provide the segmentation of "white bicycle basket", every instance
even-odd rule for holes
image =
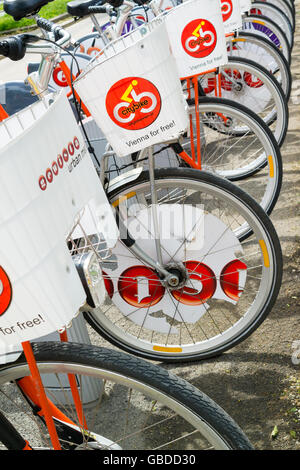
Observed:
[[[117,233],[110,207],[91,160],[65,94],[61,93],[57,95],[51,95],[0,123],[0,331],[0,354],[16,350],[16,346],[25,341],[30,341],[58,330],[69,324],[86,300],[86,296],[66,242],[74,255],[74,238],[77,242],[76,255],[92,249],[101,255],[107,256],[107,245],[103,246],[103,237],[100,232],[104,222],[100,219],[105,213],[106,220],[104,225],[111,227],[110,235]],[[117,242],[112,237],[107,244],[112,246]],[[99,238],[102,237],[101,253]]]
[[[225,31],[227,35],[234,32],[242,27],[242,12],[240,4],[240,0],[219,0],[221,3],[221,7],[224,25]]]
[[[173,54],[176,60],[177,69],[180,78],[184,78],[203,73],[227,63],[228,59],[224,25],[221,13],[220,0],[190,0],[177,6],[169,11],[165,16],[166,25]]]
[[[139,27],[131,33],[112,42],[92,61],[74,83],[75,89],[118,156],[124,157],[131,153],[161,142],[172,140],[187,129],[187,110],[176,68],[175,62],[171,53],[166,28],[163,20],[155,19],[150,22]]]
[[[241,12],[242,14],[249,11],[251,8],[252,0],[239,0]]]

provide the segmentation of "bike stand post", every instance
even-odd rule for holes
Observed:
[[[198,76],[194,76],[192,80],[194,88],[195,111],[196,121],[196,128],[197,148],[197,159],[195,160],[197,169],[201,169],[201,141],[200,124],[199,105],[199,101],[198,80]]]
[[[28,364],[35,387],[38,398],[43,410],[43,412],[50,437],[54,450],[61,450],[61,448],[57,433],[52,416],[50,412],[47,398],[41,378],[36,362],[33,351],[31,345],[29,341],[22,343],[23,350]]]

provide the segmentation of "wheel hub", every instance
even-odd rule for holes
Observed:
[[[188,278],[188,274],[186,269],[184,265],[181,263],[176,263],[172,264],[169,264],[164,268],[169,272],[170,276],[165,280],[165,285],[170,289],[176,289],[176,290],[184,287]]]

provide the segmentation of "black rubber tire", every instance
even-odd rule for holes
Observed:
[[[223,440],[231,450],[253,450],[252,446],[248,439],[239,427],[226,412],[207,396],[191,384],[166,370],[161,367],[115,350],[88,345],[72,343],[44,342],[32,343],[35,358],[38,364],[50,362],[80,365],[114,372],[127,378],[131,378],[155,389],[161,393],[172,398],[183,405],[208,424]],[[19,365],[27,363],[23,355],[14,363],[4,365],[1,370],[10,370]]]

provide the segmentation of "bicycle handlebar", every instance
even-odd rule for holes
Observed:
[[[97,6],[90,6],[88,9],[88,11],[90,14],[105,13],[107,12],[107,8],[104,6],[99,6],[95,5]]]
[[[42,39],[29,34],[22,34],[17,36],[13,36],[2,41],[0,41],[0,55],[7,57],[13,61],[17,61],[23,59],[27,51],[34,52],[41,52],[42,49],[48,51],[48,52],[53,50],[53,45],[45,43],[37,45],[33,45],[32,43]],[[38,26],[48,32],[52,32],[55,37],[56,45],[61,46],[67,43],[71,39],[71,35],[66,30],[46,19],[42,18],[37,18],[37,24]]]
[[[16,61],[20,60],[25,56],[26,50],[26,45],[24,41],[23,40],[22,36],[14,36],[2,41],[0,41],[0,54],[11,59],[12,61]]]
[[[23,59],[28,49],[32,52],[41,53],[42,48],[46,50],[46,51],[53,50],[53,46],[44,43],[40,45],[30,45],[30,43],[40,40],[39,38],[26,34],[22,34],[17,36],[13,36],[2,41],[0,41],[0,54],[8,58],[13,61],[17,61]],[[71,35],[64,29],[50,21],[44,18],[37,18],[36,23],[42,29],[48,32],[53,32],[56,44],[58,47],[63,45],[71,39]],[[125,0],[93,0],[87,0],[82,3],[89,3],[88,9],[89,13],[106,13],[107,9],[103,4],[108,4],[116,9],[123,4]],[[135,3],[140,4],[144,4],[149,2],[149,0],[134,0]],[[83,2],[76,1],[71,3],[78,5]]]
[[[67,10],[70,15],[74,17],[82,18],[88,15],[100,13],[108,13],[110,8],[115,9],[119,8],[124,4],[125,0],[74,0],[67,3]],[[138,5],[142,5],[150,2],[152,0],[134,0],[132,1]]]

